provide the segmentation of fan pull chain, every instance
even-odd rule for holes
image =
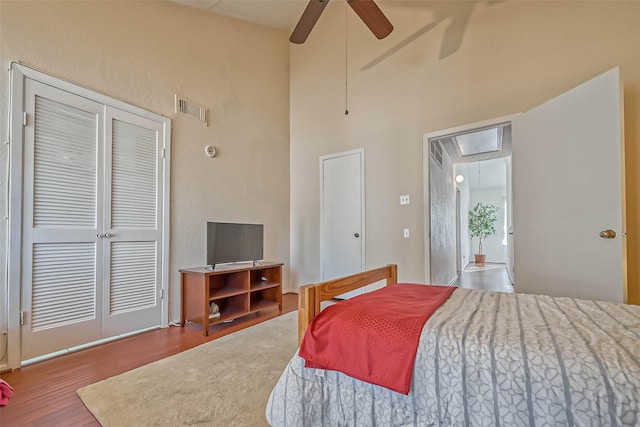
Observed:
[[[348,23],[347,6],[345,1],[345,113],[343,114],[347,115],[349,114],[348,107]]]

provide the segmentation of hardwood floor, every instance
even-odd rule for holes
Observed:
[[[490,291],[509,292],[514,292],[505,264],[491,263],[487,263],[484,265],[478,265],[471,263],[463,270],[458,278],[452,285],[455,286],[465,288]]]
[[[188,325],[184,328],[172,327],[151,331],[45,361],[40,362],[1,375],[15,390],[7,407],[0,409],[0,426],[32,426],[36,427],[69,426],[101,426],[76,395],[76,389],[85,386],[178,353],[261,321],[278,316],[277,311],[247,319],[247,323],[233,323],[211,326],[209,336],[205,337],[198,325]],[[297,294],[283,294],[283,307],[282,314],[297,310]]]

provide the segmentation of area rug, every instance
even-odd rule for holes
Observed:
[[[101,424],[108,427],[133,426],[257,426],[266,425],[265,410],[269,395],[277,380],[297,348],[297,312],[294,311],[153,363],[79,389],[77,393],[87,407]]]

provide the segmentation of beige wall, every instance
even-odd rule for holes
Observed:
[[[398,262],[400,281],[424,281],[422,134],[527,110],[615,66],[620,66],[625,86],[625,112],[628,243],[629,301],[640,303],[638,287],[640,258],[640,208],[637,195],[640,188],[640,168],[633,167],[640,157],[640,25],[640,2],[536,2],[532,1],[478,2],[420,2],[389,1],[379,4],[396,28],[389,37],[380,41],[376,40],[351,10],[347,10],[348,28],[348,116],[344,116],[345,94],[345,3],[331,2],[305,44],[291,47],[291,259],[294,284],[314,282],[320,277],[318,253],[319,223],[318,156],[364,146],[366,166],[366,255],[368,268],[392,262]],[[399,206],[399,197],[410,193],[411,206]],[[402,228],[411,228],[411,239],[402,239]]]
[[[7,134],[9,62],[16,60],[85,87],[172,118],[170,294],[170,320],[179,319],[179,268],[205,265],[205,221],[210,220],[265,223],[265,259],[285,262],[285,288],[289,285],[289,50],[286,32],[255,25],[166,2],[69,1],[15,2],[2,0],[0,4],[0,86],[2,93],[0,108],[0,136],[3,143]],[[6,295],[6,173],[8,146],[2,143],[0,147],[0,239],[0,332],[6,329],[5,299]],[[173,103],[175,92],[209,107],[210,120],[208,128],[188,116],[174,117]],[[212,160],[204,155],[204,147],[212,143],[218,150],[218,156]]]
[[[204,264],[204,221],[213,220],[265,222],[265,257],[291,263],[288,288],[319,280],[319,155],[365,147],[367,215],[367,267],[398,262],[401,281],[424,281],[422,134],[525,110],[619,64],[625,84],[625,107],[630,301],[640,302],[639,279],[640,171],[633,166],[640,157],[640,26],[640,2],[498,2],[494,3],[381,1],[381,6],[396,28],[386,40],[376,41],[351,10],[346,10],[349,28],[348,79],[349,116],[345,116],[345,2],[331,2],[305,45],[289,47],[286,33],[164,2],[16,2],[1,0],[0,5],[0,141],[5,142],[7,132],[9,61],[15,60],[149,110],[174,118],[172,135],[171,200],[171,319],[177,318],[178,268]],[[0,301],[6,297],[6,175],[8,148],[3,142],[0,147]],[[173,117],[173,94],[178,93],[210,107],[210,126],[206,128],[186,117]],[[205,158],[202,147],[212,143],[219,149],[219,158]],[[6,327],[6,305],[0,302],[0,331]],[[411,206],[399,206],[399,195],[411,194]],[[402,228],[410,228],[412,239],[402,239]]]

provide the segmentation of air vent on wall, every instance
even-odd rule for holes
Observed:
[[[177,94],[175,96],[175,114],[182,113],[191,116],[201,121],[207,127],[207,109],[200,105]]]
[[[442,168],[443,164],[443,148],[440,141],[438,140],[432,140],[430,143],[430,148],[431,156],[436,163],[436,164]]]

